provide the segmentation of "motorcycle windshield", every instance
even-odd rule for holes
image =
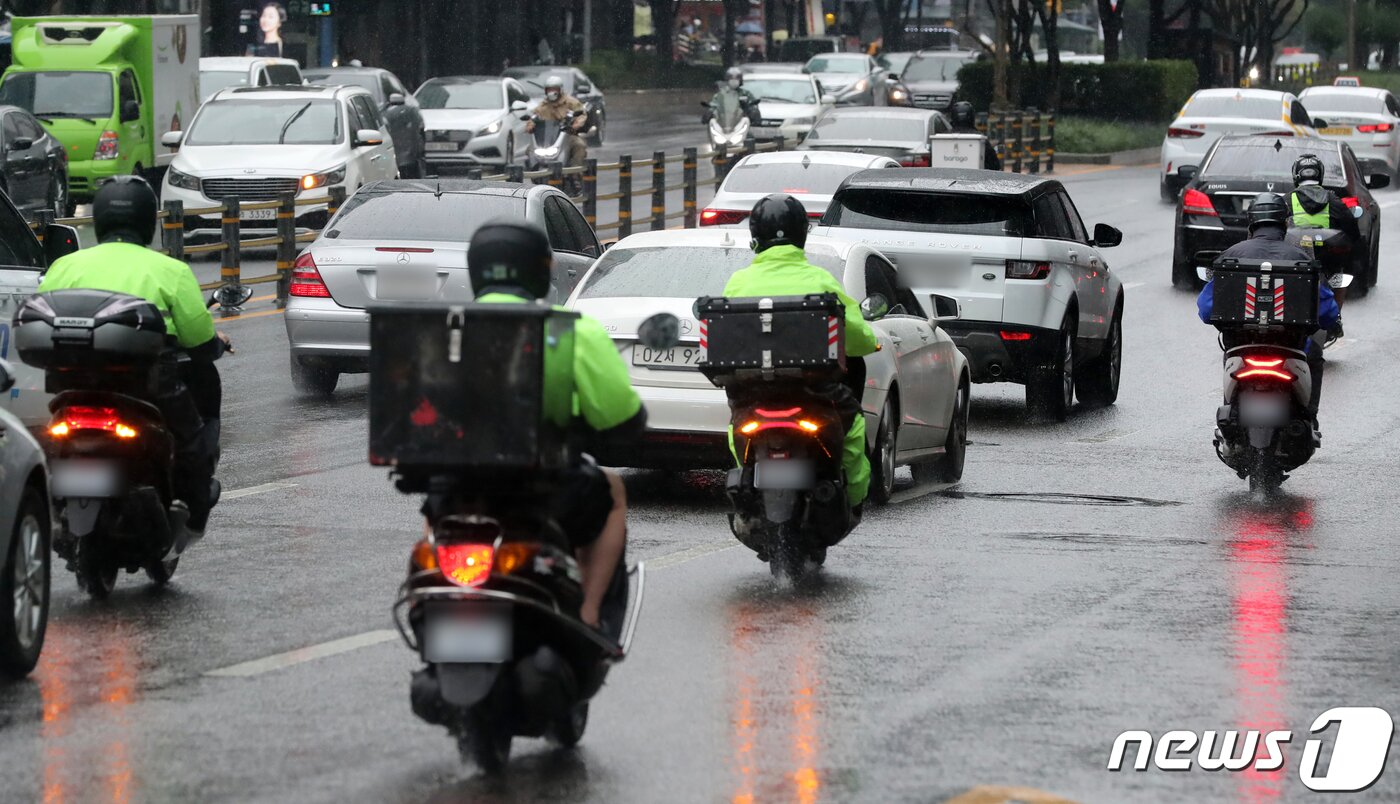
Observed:
[[[739,93],[723,91],[717,94],[715,104],[715,119],[724,131],[732,131],[745,115],[744,111],[740,103]]]
[[[562,123],[559,121],[539,119],[536,123],[533,134],[536,145],[540,147],[552,147],[558,139],[562,128]]]

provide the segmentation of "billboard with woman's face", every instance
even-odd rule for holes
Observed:
[[[245,17],[255,15],[252,20],[253,24],[240,26],[248,31],[248,41],[245,55],[253,56],[284,57],[284,42],[282,36],[283,28],[287,20],[286,7],[280,2],[261,2],[254,12],[244,11]]]

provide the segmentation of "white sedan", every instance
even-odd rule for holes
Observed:
[[[800,200],[810,219],[820,219],[840,184],[851,175],[866,169],[901,167],[896,160],[884,156],[836,151],[784,151],[751,154],[744,157],[729,171],[713,199],[701,213],[700,226],[745,225],[754,205],[777,188]]]
[[[1320,86],[1304,89],[1300,96],[1311,113],[1324,120],[1328,125],[1318,130],[1321,137],[1344,141],[1351,147],[1361,166],[1369,176],[1379,164],[1391,176],[1393,185],[1400,184],[1400,104],[1390,91],[1381,88],[1353,86]]]
[[[647,408],[649,430],[640,448],[596,455],[607,465],[675,469],[721,468],[733,465],[726,441],[730,415],[724,391],[713,386],[699,371],[698,331],[692,308],[697,297],[720,295],[730,276],[753,261],[746,234],[727,229],[656,231],[629,236],[610,249],[589,269],[566,305],[602,322],[630,367],[632,382]],[[896,465],[910,465],[917,480],[954,481],[961,476],[967,436],[970,378],[965,358],[937,323],[956,318],[957,303],[948,297],[939,302],[945,315],[930,317],[915,294],[898,286],[894,267],[882,254],[866,245],[813,237],[807,242],[808,259],[841,279],[853,299],[883,297],[893,307],[873,322],[881,350],[865,358],[867,373],[863,401],[873,473],[871,495],[877,502],[889,499]],[[645,317],[664,310],[681,318],[681,346],[656,353],[636,343],[637,327]]]

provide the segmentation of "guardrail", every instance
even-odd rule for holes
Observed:
[[[735,162],[748,154],[786,150],[789,143],[781,137],[761,143],[749,138],[741,148],[712,150],[687,147],[679,154],[656,151],[642,160],[623,154],[616,162],[602,163],[591,157],[580,166],[528,171],[517,165],[489,174],[477,167],[466,174],[476,180],[547,183],[565,192],[580,209],[597,234],[612,233],[619,239],[641,230],[661,230],[678,221],[683,228],[697,228],[700,222],[699,187],[720,185]],[[290,193],[270,201],[244,202],[233,197],[210,207],[186,208],[180,201],[166,201],[159,214],[161,252],[181,261],[192,255],[219,254],[220,280],[200,286],[203,290],[216,292],[222,317],[240,315],[239,301],[247,285],[276,284],[276,306],[283,307],[288,299],[290,280],[299,246],[317,238],[319,229],[297,233],[296,218],[298,207],[326,204],[329,221],[346,201],[345,188],[332,187],[327,199],[299,199]],[[1031,112],[979,118],[979,126],[1004,152],[1003,169],[1036,173],[1053,169],[1054,116]],[[217,243],[186,245],[186,217],[219,215],[220,235]],[[258,248],[276,248],[276,273],[253,277],[242,276],[243,251]],[[243,240],[244,212],[275,209],[276,235]],[[45,224],[90,225],[92,217],[56,218],[51,210],[44,210],[33,225],[41,239]],[[599,202],[617,201],[617,220],[599,223]],[[600,177],[616,173],[615,190],[600,192]],[[667,210],[667,195],[681,192],[681,209]],[[650,205],[636,215],[635,200],[650,199]],[[702,160],[711,166],[710,177],[700,178]]]

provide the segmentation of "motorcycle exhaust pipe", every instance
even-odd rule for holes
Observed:
[[[836,497],[838,492],[835,484],[829,481],[823,481],[815,486],[812,492],[814,499],[818,502],[824,504],[830,504]]]
[[[987,367],[988,374],[993,377],[1000,377],[1003,371],[1002,366],[999,362],[992,362]]]

